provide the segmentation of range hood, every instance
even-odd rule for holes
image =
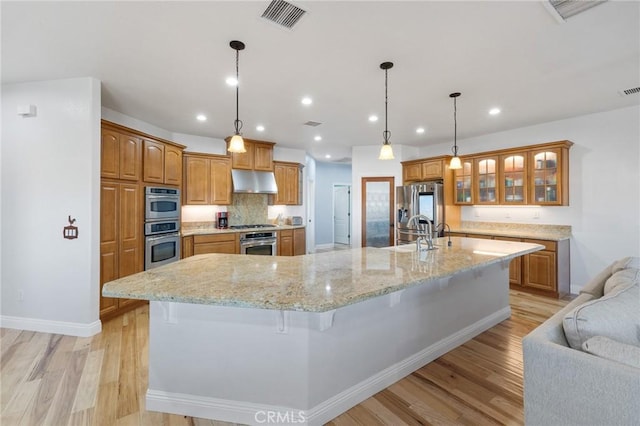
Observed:
[[[233,193],[247,193],[270,194],[276,194],[278,191],[277,185],[275,180],[275,176],[273,172],[245,170],[232,169]]]

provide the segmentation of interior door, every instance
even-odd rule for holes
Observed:
[[[350,191],[351,187],[348,185],[334,185],[334,243],[350,245]]]
[[[394,208],[394,177],[363,177],[362,182],[362,247],[386,247],[394,245],[394,220],[393,216]]]

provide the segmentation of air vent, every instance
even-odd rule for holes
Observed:
[[[640,93],[640,87],[637,87],[633,88],[625,89],[621,89],[617,92],[622,96],[626,96],[629,95],[636,94]]]
[[[350,157],[342,157],[342,158],[334,160],[333,162],[336,163],[350,163],[352,162],[352,158]]]
[[[302,17],[307,12],[283,0],[273,0],[266,9],[262,15],[263,18],[288,29],[291,29]]]
[[[312,121],[308,121],[304,123],[305,126],[316,127],[322,124],[323,123]]]
[[[563,22],[567,19],[585,11],[591,8],[607,1],[608,0],[549,0],[546,2],[542,2],[549,11],[559,22]]]

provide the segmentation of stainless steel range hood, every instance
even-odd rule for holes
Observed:
[[[278,191],[277,185],[275,180],[275,176],[273,172],[232,169],[233,193],[247,193],[270,194],[276,194]]]

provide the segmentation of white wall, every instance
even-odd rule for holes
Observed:
[[[202,153],[223,155],[227,154],[226,149],[226,140],[221,139],[191,135],[179,133],[172,133],[172,137],[168,140],[187,146],[186,151]]]
[[[352,169],[351,164],[316,162],[316,170],[315,227],[316,245],[330,244],[334,242],[333,227],[333,211],[334,205],[333,192],[335,184],[352,185]]]
[[[1,303],[3,327],[17,328],[82,336],[91,335],[100,332],[99,309],[99,221],[100,137],[100,82],[92,77],[5,85],[2,89],[2,179],[2,276]],[[63,227],[68,225],[68,215],[77,220],[75,224],[79,229],[78,239],[63,239]],[[32,117],[17,116],[17,106],[36,105],[37,113]]]
[[[572,225],[571,254],[571,274],[572,292],[576,292],[593,276],[611,262],[623,256],[640,256],[640,107],[636,106],[600,113],[587,115],[458,141],[459,150],[462,155],[504,148],[529,145],[567,139],[575,143],[570,150],[570,207],[511,208],[503,207],[462,207],[462,220]],[[420,158],[450,153],[450,145],[438,145],[423,148],[420,152]],[[539,220],[533,217],[536,210],[539,214]]]

